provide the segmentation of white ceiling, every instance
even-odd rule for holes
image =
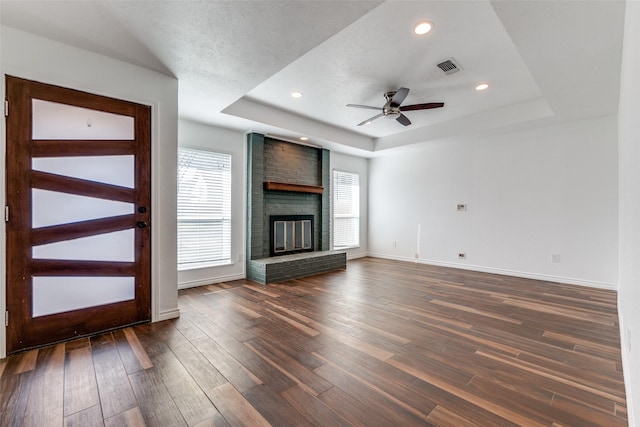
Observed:
[[[625,1],[510,0],[492,1],[293,1],[0,1],[0,23],[179,78],[179,113],[182,118],[234,129],[255,131],[292,139],[308,135],[309,142],[332,149],[371,157],[388,149],[450,137],[528,127],[617,113]],[[345,107],[347,103],[383,106],[383,93],[405,86],[411,90],[403,105],[427,102],[445,102],[445,108],[405,113],[413,123],[407,128],[392,120],[380,119],[367,126],[355,126],[377,111]],[[459,72],[448,77],[435,65],[452,57],[462,66]],[[412,28],[421,20],[431,21],[435,28],[425,36],[415,36]],[[481,81],[491,85],[484,93],[473,90]],[[292,90],[304,92],[300,100],[289,97]]]

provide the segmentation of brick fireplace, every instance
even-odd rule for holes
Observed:
[[[247,278],[263,283],[290,279],[346,267],[346,253],[329,251],[330,225],[330,170],[328,150],[277,140],[255,132],[247,135],[248,150],[247,252]],[[291,255],[273,256],[274,237],[273,218],[284,218],[290,216],[304,217],[313,224],[311,236],[304,236],[307,244],[304,250],[290,250]],[[295,227],[289,230],[288,237],[295,235]],[[302,227],[297,233],[304,233]]]

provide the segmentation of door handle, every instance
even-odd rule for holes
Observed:
[[[138,221],[137,224],[138,227],[142,229],[142,228],[146,228],[148,225],[148,223],[144,221]]]

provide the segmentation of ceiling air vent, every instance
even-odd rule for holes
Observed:
[[[444,73],[448,75],[453,74],[457,72],[461,69],[460,65],[452,58],[450,58],[438,64],[437,63],[437,67],[441,69]]]

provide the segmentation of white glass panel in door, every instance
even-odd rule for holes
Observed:
[[[116,232],[52,243],[32,247],[32,253],[33,259],[79,260],[96,261],[135,262],[135,231],[131,229]]]
[[[114,114],[58,103],[33,99],[32,104],[32,139],[37,140],[134,140],[134,121],[133,117]]]
[[[45,190],[32,189],[32,227],[36,228],[115,216],[130,214],[134,214],[134,204],[126,202],[113,201]]]
[[[130,117],[40,100],[32,100],[32,139],[37,140],[79,140],[79,144],[91,144],[96,140],[135,140],[134,119]],[[97,273],[97,277],[34,277],[32,292],[34,317],[135,299],[135,277],[104,277]],[[54,225],[71,224],[80,221],[133,214],[135,207],[133,203],[107,200],[100,198],[39,189],[32,189],[32,226],[36,228]],[[135,159],[133,155],[116,155],[112,156],[80,156],[32,158],[32,170],[128,188],[135,188]],[[32,247],[32,257],[37,259],[80,261],[135,262],[135,228],[120,231],[101,234]]]
[[[43,277],[35,276],[33,280],[33,317],[59,313],[106,304],[131,300],[135,298],[135,277]]]
[[[32,169],[43,172],[83,179],[85,180],[109,184],[130,188],[134,188],[135,184],[134,171],[134,162],[135,160],[133,155],[124,155],[120,156],[97,156],[75,157],[54,157],[32,158]]]

